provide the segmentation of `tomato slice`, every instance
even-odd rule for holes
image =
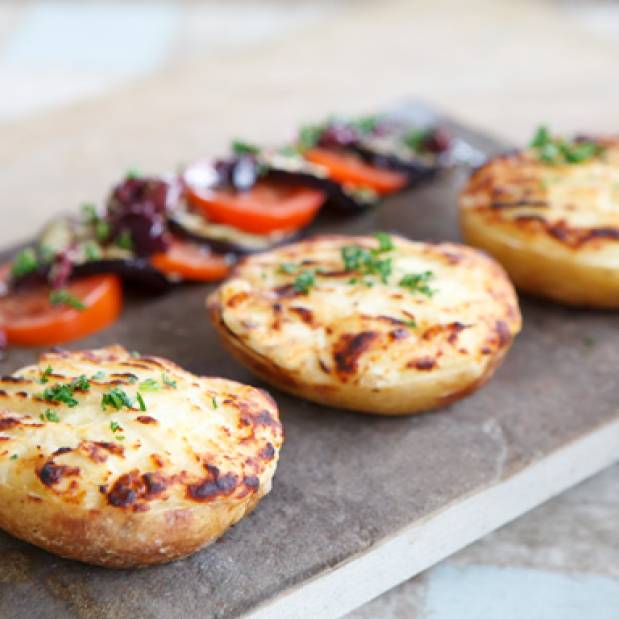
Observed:
[[[122,290],[120,279],[114,275],[94,275],[70,282],[64,289],[71,297],[80,301],[85,309],[75,309],[66,305],[52,305],[49,300],[50,290],[47,286],[43,286],[12,291],[0,297],[0,331],[4,331],[9,344],[35,346],[54,345],[82,338],[106,327],[117,319],[122,309]]]
[[[304,151],[304,157],[309,161],[322,166],[326,168],[331,179],[341,183],[346,183],[361,187],[368,187],[381,194],[388,194],[400,190],[407,184],[408,178],[405,173],[380,168],[366,163],[357,155],[340,151],[322,148],[312,148]]]
[[[317,189],[279,182],[260,180],[248,190],[240,192],[226,189],[202,190],[189,186],[187,192],[187,198],[190,204],[211,221],[230,225],[247,232],[259,234],[265,234],[276,231],[294,231],[310,223],[326,199],[325,193]]]
[[[165,252],[153,254],[150,258],[151,264],[157,269],[169,276],[192,281],[214,281],[224,279],[229,273],[230,265],[224,256],[213,253],[207,248],[194,243],[175,240]]]

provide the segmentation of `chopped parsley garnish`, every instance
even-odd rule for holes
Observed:
[[[101,251],[98,245],[91,241],[87,241],[83,246],[85,258],[89,261],[93,261],[101,259]]]
[[[80,208],[83,220],[87,223],[95,223],[98,218],[96,208],[93,204],[89,203],[84,203]]]
[[[433,295],[435,291],[429,287],[428,282],[433,277],[433,273],[430,271],[424,271],[426,272],[408,274],[402,277],[399,282],[399,286],[408,289],[410,292],[423,294],[429,297]]]
[[[110,428],[113,433],[115,433],[115,437],[117,441],[118,440],[121,441],[125,439],[125,436],[120,435],[116,434],[118,432],[122,432],[122,428],[120,424],[119,423],[115,421],[111,421],[110,424]]]
[[[213,410],[218,408],[218,404],[216,399],[213,395],[211,402]]]
[[[46,401],[50,402],[54,401],[63,403],[70,407],[74,407],[78,405],[78,401],[73,397],[75,390],[88,391],[90,386],[87,377],[82,375],[69,383],[61,384],[57,384],[46,388],[43,393],[38,396]]]
[[[41,374],[39,381],[42,384],[46,384],[49,380],[49,376],[52,374],[53,370],[52,368],[49,364]]]
[[[42,413],[40,416],[41,420],[55,423],[59,423],[60,422],[60,418],[56,412],[50,409],[46,409],[45,413]]]
[[[50,264],[54,259],[55,255],[55,251],[50,247],[48,245],[40,244],[38,248],[38,251],[41,264],[46,265]]]
[[[354,245],[342,247],[341,252],[342,259],[344,263],[344,267],[346,271],[354,271],[360,269],[363,263],[368,259],[370,255],[368,250],[362,247]]]
[[[412,328],[416,328],[417,326],[417,324],[415,320],[411,319],[403,321],[402,320],[403,325]]]
[[[256,155],[260,153],[259,147],[249,143],[237,140],[232,141],[232,150],[234,154],[239,156],[244,155]]]
[[[105,372],[101,371],[99,371],[92,375],[91,379],[95,381],[99,381],[104,379],[106,375]]]
[[[111,231],[111,227],[109,223],[102,219],[98,219],[95,225],[95,234],[97,241],[102,242],[102,243],[108,241],[110,236]]]
[[[144,391],[156,391],[160,389],[160,385],[158,381],[154,379],[150,378],[140,383],[140,388]]]
[[[126,392],[122,388],[115,387],[108,392],[102,395],[101,403],[101,407],[104,411],[108,406],[119,410],[124,407],[131,409],[133,406],[133,402]]]
[[[277,269],[279,273],[289,274],[293,274],[297,273],[299,269],[299,265],[294,263],[284,262],[279,265]]]
[[[378,126],[380,122],[380,118],[375,115],[369,115],[349,120],[347,124],[363,134],[369,134],[375,131]]]
[[[14,278],[18,278],[24,276],[37,270],[39,263],[35,250],[32,248],[24,248],[18,253],[13,261],[11,268],[11,276]]]
[[[133,242],[131,234],[129,230],[124,230],[119,234],[118,234],[115,240],[115,244],[120,248],[128,251],[132,251],[133,247]]]
[[[71,385],[74,390],[87,391],[91,388],[88,380],[85,375],[81,375],[72,381]]]
[[[134,168],[127,170],[126,175],[126,179],[130,180],[134,180],[140,178],[142,175],[140,171]]]
[[[16,454],[12,454],[14,455],[11,455],[9,459],[12,460],[16,460],[18,459],[18,455]]]
[[[298,146],[300,150],[305,150],[315,147],[325,129],[325,125],[306,125],[300,128],[298,139]]]
[[[134,384],[138,382],[138,377],[133,374],[131,374],[127,376],[127,380],[130,384]]]
[[[133,358],[139,358],[141,357],[141,353],[135,350],[134,350],[130,352],[130,356]]]
[[[176,380],[174,380],[168,377],[166,373],[162,373],[161,379],[164,384],[165,385],[173,388],[177,388],[177,384]]]
[[[146,411],[147,409],[146,405],[142,396],[139,392],[137,392],[136,397],[139,407],[142,412]]]
[[[374,234],[375,238],[379,241],[379,246],[378,251],[382,253],[383,252],[387,252],[393,250],[395,247],[392,239],[390,235],[385,232],[379,231]]]
[[[293,283],[294,290],[299,293],[306,294],[315,283],[315,273],[310,270],[304,270],[297,276]]]
[[[87,308],[82,301],[74,295],[69,292],[65,289],[51,290],[49,296],[49,301],[51,305],[63,305],[81,311]]]
[[[406,133],[403,139],[404,144],[411,150],[417,153],[424,151],[424,144],[432,131],[431,129],[415,128]]]
[[[529,146],[536,151],[537,156],[542,162],[550,164],[577,164],[593,158],[603,153],[604,149],[600,144],[586,139],[569,141],[558,137],[553,137],[547,127],[540,125]]]
[[[391,238],[387,233],[379,232],[374,235],[379,242],[379,247],[375,249],[369,249],[356,245],[344,246],[341,250],[341,254],[344,265],[345,271],[360,271],[361,275],[369,276],[377,274],[383,283],[387,283],[392,271],[392,257],[380,258],[381,255],[390,251],[395,247]],[[363,280],[366,285],[373,285],[372,280]],[[349,283],[357,283],[359,278],[352,278]]]

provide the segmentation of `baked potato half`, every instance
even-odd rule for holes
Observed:
[[[462,192],[460,200],[460,220],[463,237],[466,242],[487,251],[502,264],[517,287],[526,292],[570,305],[597,308],[619,309],[619,139],[574,141],[572,148],[582,148],[582,143],[595,145],[590,157],[575,161],[548,159],[538,149],[532,148],[494,158],[473,174]]]
[[[392,415],[415,413],[439,407],[467,395],[484,383],[500,362],[520,328],[522,322],[514,289],[499,265],[476,250],[452,243],[429,244],[381,234],[372,237],[320,236],[245,259],[237,267],[231,278],[220,286],[207,301],[212,322],[232,354],[264,380],[285,391],[325,405],[369,413]]]
[[[250,511],[270,489],[283,437],[276,405],[266,392],[225,379],[196,377],[163,358],[133,356],[118,345],[98,350],[44,354],[39,363],[0,379],[0,527],[15,536],[63,557],[112,568],[138,567],[170,561],[189,554],[211,542]]]

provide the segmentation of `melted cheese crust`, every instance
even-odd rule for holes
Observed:
[[[598,142],[606,148],[602,155],[578,164],[548,164],[540,161],[534,152],[527,150],[493,159],[473,174],[461,195],[461,223],[465,241],[488,251],[502,263],[516,284],[524,290],[569,303],[608,307],[619,307],[619,139],[605,139]]]
[[[211,298],[209,304],[214,322],[233,351],[257,373],[279,387],[316,401],[367,412],[408,413],[438,406],[479,382],[503,353],[520,327],[520,316],[514,290],[498,265],[475,250],[451,243],[434,244],[416,243],[394,236],[395,249],[380,256],[392,259],[392,272],[386,284],[377,277],[363,277],[343,270],[342,247],[352,244],[375,250],[378,241],[371,237],[348,237],[330,236],[311,239],[246,259]],[[315,283],[306,294],[295,292],[291,285],[296,275],[282,273],[281,264],[292,263],[317,272]],[[406,274],[433,272],[429,284],[435,293],[429,296],[403,288],[399,283]],[[363,282],[372,280],[372,287]]]
[[[191,551],[218,536],[269,491],[283,438],[276,405],[266,392],[225,379],[196,377],[163,358],[133,356],[118,346],[91,351],[44,354],[37,363],[0,380],[0,527],[59,554],[106,565],[123,566],[165,561]],[[88,378],[88,390],[74,390],[75,406],[45,398],[45,390],[69,383],[82,375]],[[113,389],[122,389],[133,402],[131,406],[102,406],[102,397]],[[81,534],[55,545],[63,536],[59,514],[81,522]],[[100,539],[109,522],[129,526],[137,539],[130,543],[107,530],[108,540]],[[33,518],[31,528],[19,525],[29,517],[14,513],[18,507]],[[170,519],[170,513],[187,521],[185,531]],[[82,551],[74,547],[74,541],[90,545]],[[141,407],[136,396],[139,391],[146,406]],[[137,551],[132,546],[138,541],[142,547]]]

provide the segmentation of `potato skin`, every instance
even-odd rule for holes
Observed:
[[[391,254],[396,275],[403,264],[406,272],[410,265],[435,271],[437,292],[431,297],[412,293],[393,282],[372,286],[350,284],[351,273],[343,273],[340,255],[342,246],[356,244],[375,249],[377,241],[371,237],[321,236],[250,258],[239,265],[232,277],[210,296],[207,304],[211,320],[229,351],[259,377],[287,392],[321,404],[370,414],[397,415],[417,413],[435,409],[466,396],[485,383],[500,363],[522,323],[514,290],[500,266],[479,252],[453,243],[415,243],[399,237],[393,237],[396,248]],[[306,294],[289,294],[288,276],[278,274],[278,265],[304,261],[329,274],[319,276],[317,285]],[[415,328],[406,323],[415,320]],[[282,298],[278,291],[288,291]]]
[[[0,527],[13,535],[63,557],[112,568],[131,568],[163,563],[189,555],[222,535],[226,529],[251,512],[270,488],[283,438],[276,405],[266,392],[223,379],[196,377],[164,359],[152,357],[133,358],[119,346],[91,351],[55,353],[42,356],[39,366],[31,366],[0,380],[3,410],[0,414]],[[105,369],[107,378],[90,381],[89,391],[76,393],[76,407],[42,400],[39,393],[46,387]],[[148,378],[159,380],[158,390],[141,392],[148,405],[147,409],[101,410],[101,395],[116,386],[131,394]],[[121,423],[124,440],[118,440],[110,428],[110,419]],[[50,406],[60,420],[53,423],[39,417]],[[39,377],[48,365],[54,369],[48,383],[38,384]],[[161,383],[163,374],[178,387]],[[212,398],[216,398],[218,409],[212,409]],[[137,381],[127,380],[130,374],[138,377]]]
[[[619,139],[598,140],[605,148],[603,156],[577,164],[550,165],[542,163],[528,150],[492,159],[471,176],[460,197],[460,221],[463,238],[468,243],[487,251],[502,264],[517,287],[525,292],[573,306],[607,309],[619,309]]]

